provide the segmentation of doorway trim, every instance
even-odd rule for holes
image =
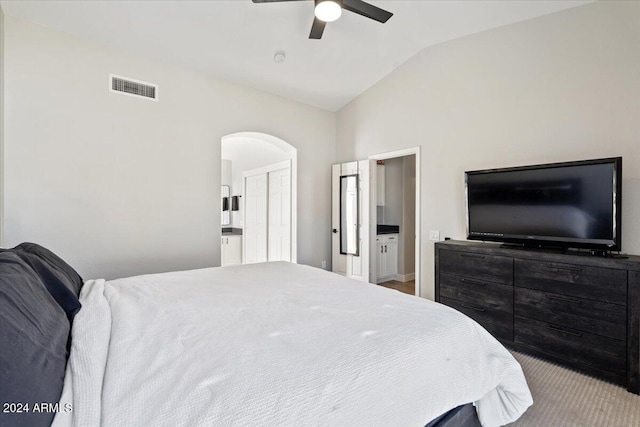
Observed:
[[[415,155],[416,163],[415,167],[416,171],[415,196],[415,295],[421,297],[421,247],[420,243],[421,229],[421,202],[420,198],[421,190],[421,147],[417,146],[409,148],[371,155],[367,158],[371,161],[384,160],[388,159]],[[375,173],[371,172],[370,193],[374,196],[370,198],[369,206],[370,210],[370,236],[376,236],[376,225],[372,219],[376,216],[376,199],[375,195],[376,185],[376,180]]]
[[[291,144],[275,136],[260,132],[246,131],[242,131],[229,134],[222,137],[221,141],[230,138],[244,137],[256,139],[272,145],[278,148],[282,151],[290,155],[291,185],[291,230],[290,234],[291,240],[291,263],[297,263],[297,165],[298,163],[297,148]],[[244,176],[243,178],[243,192],[244,190]],[[244,247],[243,249],[243,257],[244,255]]]

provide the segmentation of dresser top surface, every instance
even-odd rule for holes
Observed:
[[[505,246],[499,243],[490,243],[474,241],[467,241],[450,240],[435,243],[436,249],[441,249],[481,253],[489,255],[504,256],[527,259],[533,259],[552,262],[577,264],[595,266],[607,268],[633,270],[640,271],[640,256],[634,255],[623,255],[627,258],[611,257],[604,257],[592,256],[589,251],[567,250],[556,250],[540,249],[512,246]]]

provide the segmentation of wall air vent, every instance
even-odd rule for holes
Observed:
[[[110,85],[109,87],[111,92],[137,97],[151,100],[158,101],[158,86],[156,85],[128,78],[110,74]]]

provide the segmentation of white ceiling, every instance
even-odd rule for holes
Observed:
[[[170,1],[5,1],[0,2],[5,14],[34,22],[115,48],[165,62],[172,63],[332,111],[338,110],[425,47],[482,31],[581,5],[591,1],[538,0],[498,1],[469,0],[453,1],[413,0],[369,1],[377,6],[392,11],[394,15],[385,25],[346,11],[337,22],[329,23],[321,40],[309,40],[308,36],[313,18],[313,1],[254,4],[249,0]],[[272,59],[277,50],[286,50],[287,56],[285,63],[277,64]]]

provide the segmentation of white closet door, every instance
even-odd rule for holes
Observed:
[[[268,199],[269,210],[268,221],[268,257],[269,261],[291,261],[291,177],[290,168],[286,168],[268,173],[269,188]]]
[[[267,189],[267,173],[264,173],[245,177],[245,205],[244,240],[243,250],[244,252],[244,263],[251,263],[264,262],[268,260],[267,247],[267,236],[268,232],[267,223]]]

